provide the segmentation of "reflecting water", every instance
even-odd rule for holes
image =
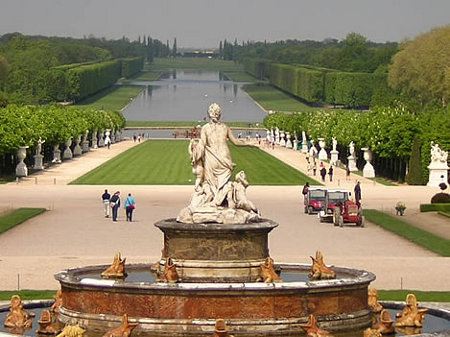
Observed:
[[[265,116],[265,112],[241,89],[242,83],[237,84],[231,81],[224,80],[219,72],[177,70],[166,78],[152,82],[135,82],[131,84],[146,85],[146,89],[138,96],[130,104],[123,112],[125,119],[135,121],[203,121],[206,116],[207,107],[214,102],[218,103],[222,108],[222,121],[231,121],[262,122]]]

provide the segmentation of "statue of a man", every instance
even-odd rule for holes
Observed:
[[[355,150],[354,143],[352,140],[349,145],[349,148],[350,156],[354,156]]]
[[[42,149],[42,144],[45,143],[45,140],[42,140],[40,136],[37,142],[36,151],[36,155],[41,155]]]
[[[332,137],[332,149],[333,151],[337,151],[337,139],[334,137]]]
[[[200,137],[202,145],[204,148],[204,180],[209,186],[214,196],[212,203],[217,206],[220,206],[228,195],[228,202],[232,200],[231,191],[232,185],[230,178],[235,165],[232,161],[230,151],[227,143],[228,139],[236,145],[246,145],[235,138],[231,130],[227,125],[220,122],[221,114],[221,109],[218,104],[214,103],[208,107],[208,115],[211,121],[202,127]]]

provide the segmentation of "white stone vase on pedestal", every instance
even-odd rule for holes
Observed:
[[[319,160],[323,161],[328,159],[328,157],[327,153],[325,149],[326,143],[324,139],[325,138],[318,138],[319,142],[320,150],[318,156]]]
[[[447,163],[448,157],[448,152],[441,150],[438,144],[431,142],[431,161],[428,167],[429,171],[429,180],[427,186],[438,186],[442,183],[448,184],[448,170],[449,168]]]
[[[374,178],[375,176],[375,171],[373,166],[370,162],[372,159],[372,155],[371,151],[367,148],[360,149],[364,151],[364,160],[366,160],[366,163],[363,168],[363,177],[370,178]]]
[[[53,148],[53,158],[52,163],[56,163],[57,164],[61,163],[61,150],[59,148],[59,144],[55,144]]]
[[[70,150],[70,146],[72,143],[72,139],[68,139],[65,143],[65,147],[66,147],[63,153],[63,158],[64,160],[68,160],[73,158],[73,154],[71,148]]]
[[[94,131],[93,129],[92,136],[92,143],[91,148],[93,149],[97,149],[98,147],[98,143],[97,132],[99,132],[95,129]]]
[[[110,134],[110,136],[111,144],[117,143],[116,142],[116,133],[113,129]]]
[[[20,146],[17,153],[18,164],[17,164],[15,172],[17,177],[24,177],[28,176],[28,170],[26,164],[25,165],[24,160],[26,157],[26,148],[27,150],[28,146]]]
[[[286,142],[285,147],[291,149],[292,149],[292,147],[291,136],[289,132],[286,132],[286,140],[287,138]]]
[[[306,136],[306,134],[303,130],[302,133],[302,152],[306,154],[307,152],[308,154],[308,144]]]
[[[98,147],[104,147],[105,145],[104,134],[104,130],[101,130],[99,133]]]
[[[85,153],[90,151],[88,138],[89,130],[86,130],[86,131],[82,138],[82,152]]]
[[[275,130],[275,144],[278,145],[279,145],[280,139],[280,132],[278,128],[278,126]]]
[[[77,136],[74,141],[75,143],[75,145],[73,153],[74,156],[80,156],[82,153],[82,149],[80,145],[81,140],[81,136]]]
[[[279,144],[281,147],[285,147],[286,143],[285,137],[285,133],[282,129],[280,132],[280,137],[278,146]]]

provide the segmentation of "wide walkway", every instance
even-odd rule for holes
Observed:
[[[137,143],[127,141],[112,145],[110,150],[101,148],[38,175],[37,185],[33,175],[19,183],[12,183],[0,186],[0,209],[23,206],[32,207],[46,207],[49,211],[0,235],[0,289],[57,289],[58,284],[52,276],[59,270],[82,265],[111,263],[115,252],[120,251],[128,262],[155,262],[160,256],[163,234],[152,225],[160,219],[176,217],[180,209],[188,204],[192,186],[101,186],[63,185],[73,179]],[[443,258],[370,223],[363,229],[351,225],[340,228],[327,223],[320,223],[316,217],[303,214],[300,186],[249,186],[248,196],[260,209],[263,216],[278,222],[279,226],[271,233],[269,241],[270,253],[276,262],[293,262],[310,263],[310,256],[320,249],[323,253],[327,264],[368,270],[376,274],[377,278],[373,285],[380,289],[450,290],[450,258]],[[412,187],[406,186],[388,187],[361,179],[364,207],[392,210],[396,201],[401,200],[408,205],[407,213],[418,208],[419,203],[429,200],[437,189],[421,186]],[[104,188],[133,194],[137,201],[135,221],[131,223],[124,221],[123,209],[117,224],[104,217],[100,197]],[[305,160],[299,152],[281,148],[267,151],[302,171]],[[352,176],[352,181],[339,180],[340,173],[336,171],[336,181],[326,185],[353,188],[354,182],[360,176]]]

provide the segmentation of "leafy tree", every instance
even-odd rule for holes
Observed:
[[[414,40],[405,42],[401,45],[400,50],[394,57],[389,72],[389,83],[393,88],[397,88],[407,95],[419,97],[423,104],[434,99],[440,100],[443,106],[446,106],[450,97],[450,73],[449,69],[450,59],[450,25],[447,26],[436,28],[415,38]]]
[[[6,58],[0,55],[0,90],[2,89],[4,82],[5,81],[10,67],[8,62]]]
[[[423,183],[422,174],[422,170],[420,150],[420,142],[419,137],[415,136],[413,142],[409,164],[409,170],[406,176],[406,182],[410,185],[420,185]]]
[[[173,44],[172,52],[172,56],[175,58],[177,55],[177,41],[175,37]]]

